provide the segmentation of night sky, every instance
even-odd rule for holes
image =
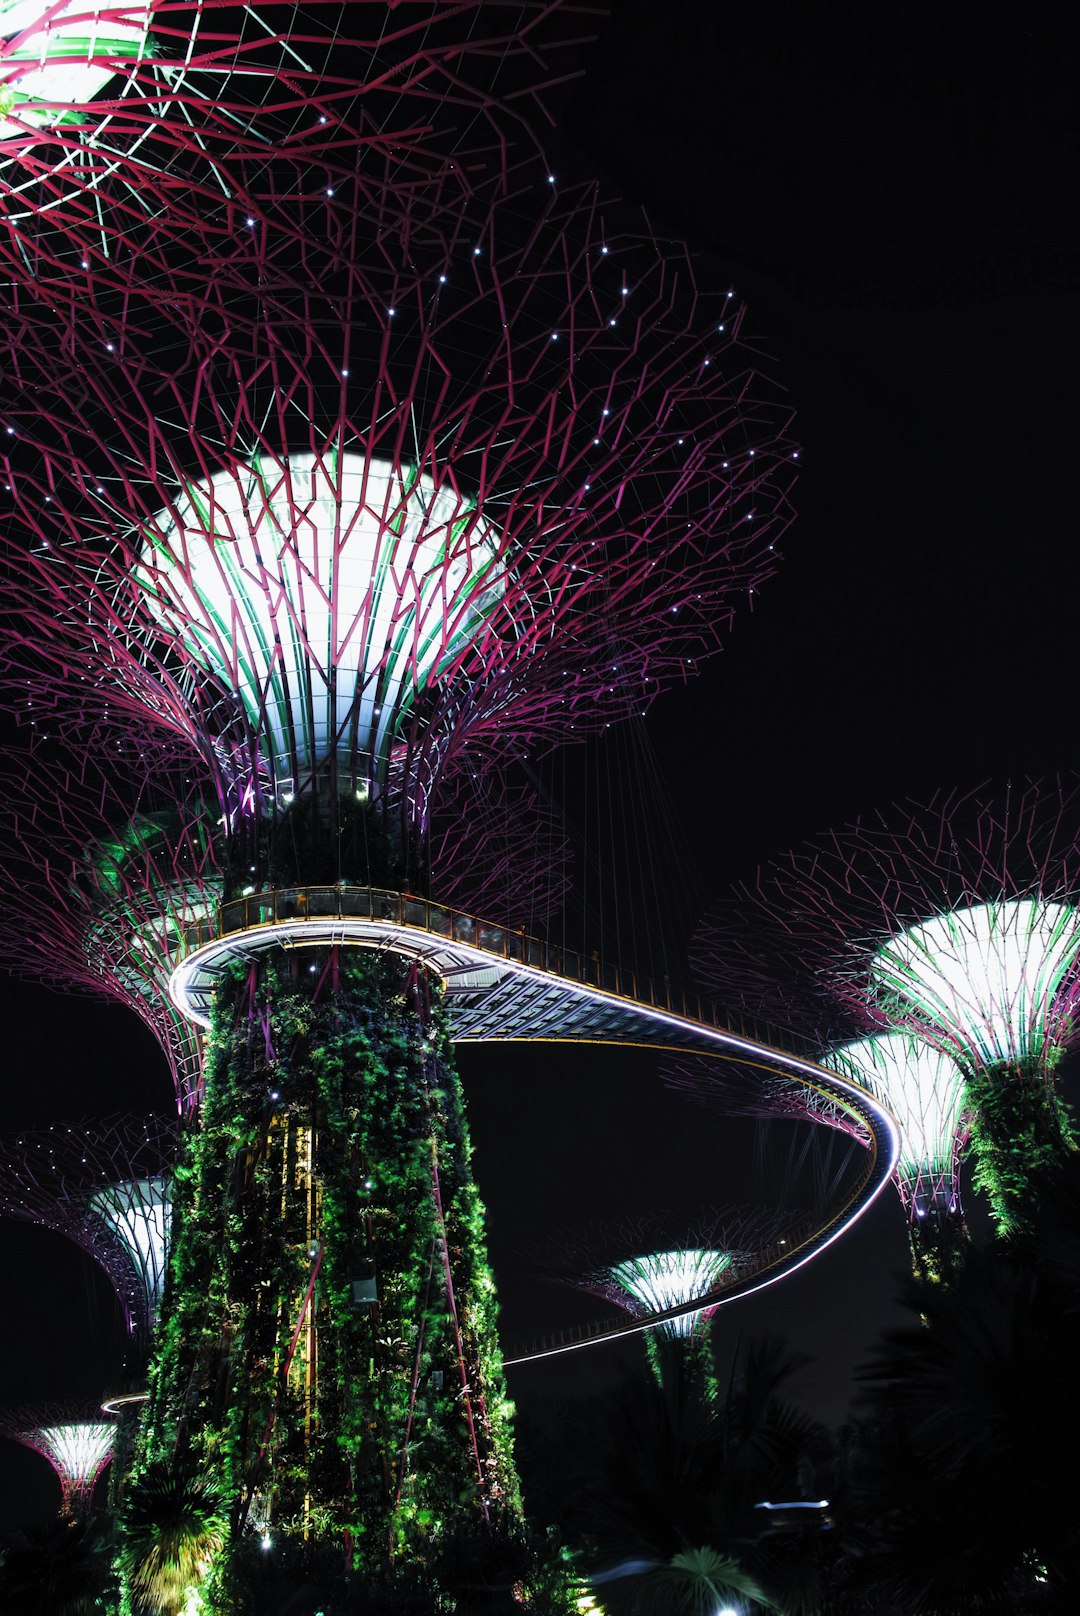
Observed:
[[[1065,8],[1005,12],[957,3],[948,7],[617,2],[563,110],[552,163],[605,176],[610,188],[647,207],[657,232],[688,237],[702,253],[702,279],[745,296],[753,331],[796,408],[803,469],[782,569],[697,683],[662,697],[639,728],[540,774],[595,793],[584,831],[575,803],[566,812],[579,841],[580,879],[627,889],[642,874],[641,913],[672,899],[665,927],[685,947],[693,913],[786,848],[900,797],[1075,769],[1074,655],[1080,576],[1073,515],[1080,360],[1080,231],[1071,197],[1080,143],[1074,42],[1055,27]],[[531,1276],[527,1254],[571,1224],[671,1207],[682,1213],[784,1191],[787,1143],[775,1128],[764,1148],[754,1125],[704,1117],[663,1090],[647,1056],[493,1048],[460,1053],[509,1341],[595,1314],[596,1307]],[[172,1102],[163,1059],[127,1013],[4,981],[5,1130],[127,1108],[166,1110]],[[859,1227],[800,1276],[719,1316],[727,1337],[778,1328],[814,1360],[796,1386],[811,1411],[838,1421],[850,1408],[853,1367],[893,1310],[894,1277],[906,1260],[899,1203],[889,1190]],[[120,1328],[105,1280],[57,1236],[10,1223],[0,1226],[7,1324],[0,1337],[5,1399],[98,1394],[120,1369]],[[55,1485],[43,1460],[0,1443],[0,1522],[44,1518],[56,1505]],[[519,1404],[603,1381],[618,1355],[599,1349],[512,1373]],[[605,853],[594,825],[649,810],[655,847],[647,881],[617,834]],[[642,757],[656,786],[630,806],[626,780]]]

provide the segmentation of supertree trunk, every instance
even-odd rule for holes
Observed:
[[[965,1260],[969,1238],[967,1220],[958,1197],[951,1200],[946,1196],[938,1195],[926,1207],[915,1201],[908,1207],[907,1230],[913,1277],[920,1282],[948,1283],[953,1280]]]
[[[429,981],[410,961],[365,952],[302,949],[235,966],[222,985],[211,1037],[202,1121],[179,1190],[184,1199],[144,1440],[144,1460],[194,1448],[223,1478],[236,1530],[254,1524],[270,1542],[342,1533],[359,1569],[374,1569],[396,1555],[423,1555],[424,1543],[449,1526],[519,1508],[511,1461],[508,1414],[494,1325],[494,1288],[484,1252],[482,1212],[472,1178],[460,1087]]]
[[[1045,1183],[1055,1175],[1063,1161],[1076,1150],[1074,1129],[1067,1107],[1050,1080],[1049,1071],[1055,1063],[1052,1057],[1048,1066],[1044,1060],[974,1068],[967,1079],[967,1093],[974,1115],[971,1138],[976,1186],[987,1195],[1000,1233],[1015,1234],[1027,1229]]]

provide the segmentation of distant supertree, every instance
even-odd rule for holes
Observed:
[[[0,1411],[0,1434],[38,1453],[51,1464],[59,1479],[62,1492],[61,1514],[82,1515],[89,1510],[95,1483],[112,1456],[115,1425],[103,1417],[89,1414],[85,1408],[69,1403],[54,1403]]]
[[[221,963],[201,1117],[185,1183],[199,1214],[180,1220],[144,1441],[148,1461],[181,1446],[221,1463],[236,1530],[258,1520],[287,1541],[346,1532],[368,1563],[424,1547],[433,1523],[517,1509],[488,1270],[461,1099],[433,979],[414,957],[347,947],[322,935],[303,911],[306,889],[337,884],[419,889],[430,861],[429,826],[442,788],[641,711],[663,685],[686,678],[773,567],[796,452],[786,438],[787,415],[741,342],[742,315],[730,293],[704,294],[685,251],[615,227],[588,186],[564,191],[530,161],[469,207],[402,204],[394,231],[370,234],[359,217],[349,251],[323,278],[276,279],[263,297],[261,246],[244,259],[251,279],[230,327],[134,296],[109,328],[74,314],[46,322],[16,297],[0,335],[14,365],[2,439],[8,454],[7,595],[25,625],[7,647],[38,708],[161,730],[190,746],[215,791],[225,895],[295,890],[290,934],[233,935]],[[207,241],[205,263],[213,273],[222,244]]]
[[[814,847],[793,853],[763,874],[752,900],[825,989],[865,1022],[904,1031],[947,1056],[963,1074],[977,1164],[976,1182],[986,1190],[1002,1230],[1022,1226],[1038,1177],[1072,1148],[1071,1128],[1051,1078],[1058,1058],[1075,1033],[1080,974],[1077,844],[1080,810],[1075,793],[1053,784],[1007,790],[996,798],[982,791],[937,796],[925,805],[906,805],[874,821],[859,822]],[[944,1066],[945,1096],[935,1081],[932,1103],[946,1119],[957,1115],[951,1066]]]
[[[961,1153],[969,1128],[963,1073],[953,1058],[907,1032],[884,1032],[832,1048],[822,1058],[822,1063],[865,1083],[888,1107],[900,1123],[900,1150],[893,1177],[905,1209],[914,1270],[922,1278],[947,1278],[957,1265],[967,1233],[961,1197],[960,1172]]]
[[[822,1064],[865,1083],[891,1111],[899,1123],[900,1147],[892,1178],[904,1206],[915,1274],[942,1277],[951,1272],[962,1248],[966,1227],[960,1192],[960,1154],[969,1129],[962,1072],[954,1059],[909,1034],[874,1032],[875,1018],[869,1007],[841,996],[800,934],[789,929],[788,917],[759,891],[738,888],[732,898],[717,906],[697,932],[693,952],[696,973],[709,990],[747,1014],[779,1020],[820,1045]],[[669,1084],[706,1102],[719,1103],[730,1113],[824,1124],[861,1140],[859,1125],[824,1092],[741,1064],[713,1070],[708,1063],[682,1060],[668,1067]]]
[[[661,1213],[647,1219],[602,1225],[560,1237],[556,1257],[542,1259],[536,1267],[547,1276],[599,1297],[636,1318],[647,1319],[666,1310],[684,1310],[646,1332],[646,1346],[654,1372],[661,1374],[660,1339],[692,1345],[706,1374],[711,1376],[711,1347],[708,1327],[732,1285],[749,1278],[774,1259],[779,1248],[798,1245],[803,1229],[798,1219],[747,1208],[704,1214],[689,1229]]]
[[[198,1097],[201,1079],[201,1042],[197,1028],[170,1002],[168,984],[186,928],[216,911],[222,890],[216,847],[217,818],[189,783],[198,759],[153,735],[136,737],[105,726],[79,736],[67,727],[64,738],[26,727],[26,744],[9,753],[0,818],[9,852],[0,875],[0,945],[5,969],[59,990],[92,993],[131,1008],[155,1038],[166,1056],[180,1111],[186,1113]],[[48,928],[26,927],[27,903],[49,918]],[[28,727],[33,706],[20,715]]]
[[[104,1269],[115,1291],[137,1356],[144,1359],[157,1317],[164,1282],[171,1217],[171,1174],[178,1146],[175,1122],[149,1117],[120,1116],[29,1131],[0,1142],[0,1212],[59,1232],[85,1250]]]

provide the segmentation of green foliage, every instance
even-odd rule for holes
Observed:
[[[756,1580],[731,1557],[708,1547],[676,1553],[667,1564],[660,1564],[637,1574],[626,1610],[634,1616],[709,1616],[714,1616],[721,1605],[750,1599],[761,1610],[775,1611],[780,1608],[765,1593]]]
[[[121,1526],[118,1560],[126,1595],[140,1609],[166,1616],[179,1616],[190,1589],[199,1587],[227,1540],[228,1522],[224,1502],[218,1490],[189,1463],[160,1461],[148,1465],[128,1492]]]
[[[494,1285],[484,1252],[483,1210],[473,1182],[462,1100],[438,1005],[429,1002],[427,980],[398,956],[305,949],[233,967],[222,987],[208,1050],[204,1106],[177,1179],[174,1241],[137,1471],[176,1452],[189,1453],[217,1480],[228,1503],[234,1540],[212,1608],[245,1608],[232,1580],[264,1564],[243,1546],[269,1523],[276,1555],[333,1544],[339,1576],[379,1577],[396,1561],[430,1568],[439,1541],[459,1527],[520,1512],[498,1341]]]
[[[0,1608],[6,1616],[93,1616],[107,1609],[112,1583],[109,1535],[100,1522],[62,1517],[43,1526],[25,1530],[20,1541],[6,1550],[0,1570]]]
[[[1042,1184],[1053,1177],[1075,1145],[1069,1113],[1053,1085],[1052,1073],[1035,1064],[1011,1068],[991,1068],[972,1071],[967,1080],[967,1097],[976,1114],[972,1130],[972,1148],[976,1157],[975,1186],[989,1198],[1000,1234],[1016,1233],[1030,1225],[1030,1216]]]
[[[650,1366],[628,1374],[614,1393],[572,1411],[564,1461],[565,1528],[584,1535],[594,1569],[604,1577],[598,1596],[608,1616],[632,1616],[636,1611],[690,1609],[707,1588],[710,1567],[732,1566],[731,1579],[742,1578],[787,1608],[786,1569],[759,1547],[763,1521],[755,1506],[761,1499],[797,1496],[797,1470],[818,1432],[783,1396],[787,1380],[799,1365],[776,1340],[758,1340],[729,1364],[725,1376],[703,1371],[700,1345],[680,1338],[664,1342]]]

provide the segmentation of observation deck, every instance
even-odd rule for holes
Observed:
[[[798,1053],[781,1045],[795,1040],[762,1028],[729,1025],[710,1004],[591,957],[407,893],[349,886],[304,886],[257,892],[222,905],[214,916],[188,927],[170,983],[171,998],[184,1015],[209,1026],[215,983],[231,960],[251,960],[270,950],[340,946],[387,950],[422,962],[443,982],[450,1033],[455,1042],[518,1041],[631,1046],[739,1062],[769,1075],[782,1074],[814,1091],[819,1116],[832,1111],[856,1124],[856,1135],[867,1151],[865,1168],[851,1196],[816,1229],[779,1244],[759,1268],[705,1296],[643,1318],[623,1319],[506,1359],[516,1363],[633,1333],[768,1286],[803,1265],[841,1235],[874,1200],[895,1167],[899,1134],[893,1117],[868,1088],[819,1066],[810,1050]]]

